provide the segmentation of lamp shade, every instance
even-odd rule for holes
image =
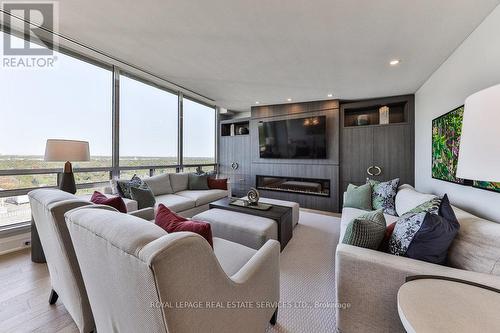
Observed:
[[[52,139],[48,139],[46,143],[45,153],[44,160],[53,162],[78,161],[90,161],[89,143],[85,141],[68,140]]]
[[[493,182],[500,182],[500,88],[500,84],[475,93],[467,98],[465,104],[457,170],[457,177],[465,179]]]

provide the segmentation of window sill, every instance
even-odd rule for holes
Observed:
[[[0,238],[4,238],[31,232],[31,221],[25,221],[27,222],[23,222],[3,227],[0,228]]]

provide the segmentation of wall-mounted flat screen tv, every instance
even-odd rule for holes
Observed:
[[[315,116],[313,117],[264,122],[259,122],[259,149],[261,158],[292,159],[327,159],[326,126],[326,116]]]

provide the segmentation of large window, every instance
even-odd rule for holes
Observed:
[[[178,96],[166,91],[122,75],[120,79],[120,166],[141,166],[174,165],[178,164],[177,154],[178,140]]]
[[[195,164],[206,164],[215,163],[215,113],[215,108],[206,106],[186,98],[183,101],[183,110],[184,114],[183,121],[183,148],[184,164],[188,165]]]
[[[56,52],[57,62],[55,68],[21,69],[0,67],[0,169],[13,173],[0,176],[0,195],[2,190],[26,189],[57,185],[57,173],[29,174],[16,174],[15,170],[32,169],[62,169],[64,163],[43,161],[46,141],[51,138],[84,140],[90,143],[91,162],[75,162],[73,167],[111,167],[112,138],[112,118],[110,113],[112,102],[112,71],[66,55]],[[23,194],[0,198],[0,226],[27,221],[30,215],[27,196]],[[97,181],[102,178],[97,172],[87,174],[77,174],[76,179],[82,182]],[[12,37],[17,43],[22,42],[20,38]],[[0,39],[5,36],[0,31]]]
[[[89,141],[91,162],[73,162],[78,195],[90,194],[95,189],[102,189],[113,175],[129,179],[134,173],[141,177],[184,169],[184,165],[215,164],[215,109],[185,98],[183,110],[179,109],[179,94],[171,92],[113,68],[61,50],[55,53],[57,61],[53,68],[25,69],[0,67],[0,228],[23,222],[29,222],[31,214],[27,194],[33,188],[57,186],[57,174],[62,171],[63,163],[55,162],[45,162],[43,158],[47,139],[72,139]],[[113,100],[114,72],[119,85],[119,100]],[[179,138],[179,116],[182,111],[184,115],[183,138]],[[184,159],[179,161],[178,148],[182,143]],[[118,119],[113,117],[113,101],[117,106]],[[23,45],[23,39],[12,37],[14,43]],[[113,140],[114,129],[118,134],[118,141]],[[186,172],[196,167],[185,167]],[[209,170],[215,166],[207,166],[203,168]],[[3,46],[0,39],[0,55]]]

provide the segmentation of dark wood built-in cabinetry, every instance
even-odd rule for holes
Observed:
[[[248,132],[249,119],[239,119],[237,120],[227,120],[221,122],[221,133],[219,145],[220,156],[219,163],[219,172],[223,175],[230,178],[232,194],[235,196],[244,196],[248,190],[251,182],[251,170],[250,141],[250,136]],[[239,128],[246,126],[246,131],[240,131]],[[238,134],[239,132],[245,133],[247,134]]]
[[[414,184],[414,95],[401,96],[344,103],[334,100],[251,107],[251,118],[243,118],[221,121],[219,144],[220,159],[220,173],[231,178],[233,196],[244,196],[251,186],[258,187],[262,197],[267,197],[297,202],[303,207],[328,211],[339,211],[342,206],[342,194],[349,183],[358,184],[365,183],[367,177],[379,180],[387,180],[400,177],[402,183]],[[259,153],[259,123],[319,116],[326,116],[326,127],[327,155],[325,159],[292,159],[262,158]],[[379,116],[382,106],[386,112],[386,118]],[[261,182],[255,182],[260,177]]]
[[[345,191],[349,183],[358,184],[365,183],[367,178],[384,181],[400,177],[400,183],[414,184],[414,95],[401,96],[341,104],[341,191]],[[379,109],[384,106],[389,107],[389,124],[380,124]],[[368,119],[368,124],[358,125],[358,118],[361,114]]]

